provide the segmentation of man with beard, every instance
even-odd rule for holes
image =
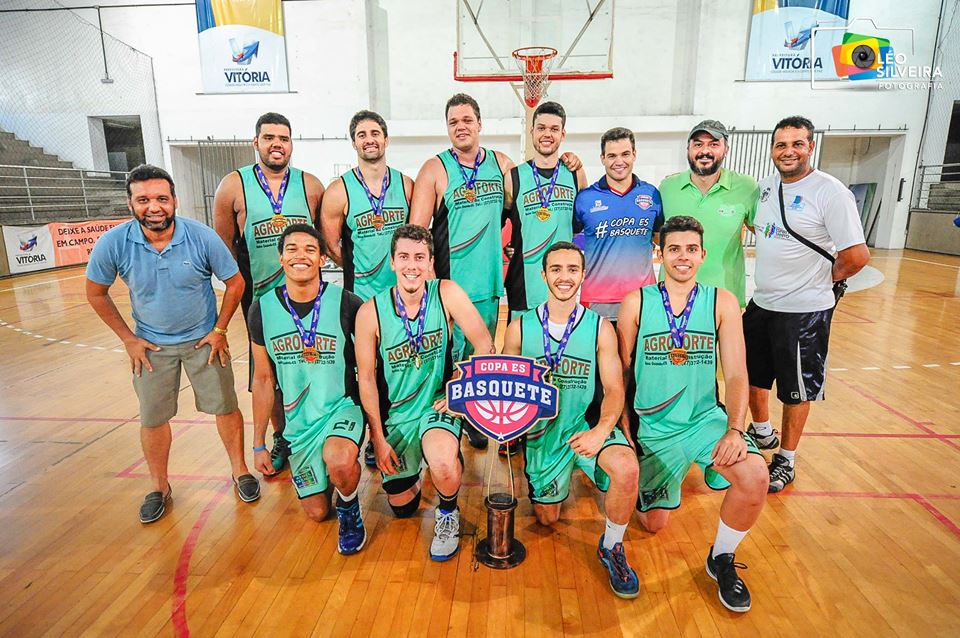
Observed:
[[[862,270],[870,257],[853,194],[840,180],[809,165],[815,148],[813,123],[801,116],[791,116],[777,123],[772,136],[771,157],[778,172],[761,180],[761,193],[757,209],[756,290],[743,316],[750,387],[750,407],[753,421],[748,430],[765,450],[780,447],[769,467],[769,491],[779,492],[795,479],[796,450],[813,401],[823,400],[829,336],[836,299],[832,286]],[[783,405],[781,444],[770,425],[768,407],[769,391],[776,380],[777,397]]]
[[[693,127],[688,137],[687,156],[690,170],[669,176],[662,181],[659,188],[665,219],[679,215],[691,216],[698,220],[704,228],[704,248],[706,256],[698,274],[698,279],[701,283],[729,290],[736,295],[741,307],[746,306],[744,256],[742,244],[742,233],[744,226],[752,230],[759,190],[753,177],[722,168],[723,161],[729,149],[727,130],[721,122],[714,120],[705,120]]]
[[[257,120],[253,146],[257,153],[257,163],[236,170],[223,178],[216,192],[214,202],[214,227],[237,260],[246,285],[241,304],[245,320],[249,319],[249,309],[253,301],[284,282],[283,270],[276,258],[276,246],[285,226],[295,223],[315,224],[324,189],[317,177],[289,165],[292,152],[291,128],[289,120],[282,114],[267,112]],[[283,422],[282,396],[278,387],[272,419],[274,430],[274,443],[271,455],[274,470],[281,471],[290,455],[289,443],[282,438]],[[248,341],[250,356],[248,389],[252,389],[253,369],[252,344]]]
[[[226,329],[243,293],[244,283],[233,258],[213,231],[197,221],[176,217],[177,200],[172,179],[166,170],[145,164],[134,168],[127,177],[128,206],[134,219],[110,230],[96,242],[87,266],[86,296],[97,315],[120,337],[128,354],[140,408],[141,442],[154,490],[148,493],[140,509],[140,522],[151,523],[163,516],[173,495],[168,479],[168,463],[171,440],[170,419],[177,414],[182,367],[193,389],[197,411],[216,415],[217,429],[229,456],[237,496],[248,503],[260,497],[259,481],[248,472],[243,451],[243,419],[237,404]],[[108,293],[118,275],[128,287],[135,327],[132,332]],[[224,281],[226,288],[219,315],[211,282],[211,274]]]

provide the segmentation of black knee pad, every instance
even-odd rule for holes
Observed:
[[[418,491],[416,495],[407,503],[399,506],[390,503],[390,506],[394,514],[397,518],[408,518],[414,515],[418,509],[421,501],[422,492]]]

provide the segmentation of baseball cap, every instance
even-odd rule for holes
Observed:
[[[716,120],[703,120],[692,128],[688,136],[688,141],[694,137],[698,132],[705,132],[712,136],[715,139],[728,138],[728,132],[725,126],[720,122]]]

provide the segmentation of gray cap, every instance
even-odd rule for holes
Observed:
[[[728,132],[725,126],[720,122],[716,120],[706,120],[702,121],[692,128],[688,136],[688,141],[694,137],[698,132],[705,132],[712,136],[715,139],[728,138]]]

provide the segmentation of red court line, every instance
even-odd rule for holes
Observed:
[[[232,480],[230,476],[222,475],[177,474],[169,474],[168,479],[172,481],[197,482],[216,481],[222,481],[232,485]],[[149,473],[138,472],[130,472],[125,470],[115,476],[121,478],[144,479],[150,478]]]
[[[904,439],[956,439],[960,438],[960,434],[951,434],[947,435],[934,433],[929,434],[921,433],[873,433],[851,432],[804,432],[804,436],[811,437],[863,438],[881,438]]]
[[[960,528],[942,512],[926,499],[928,498],[921,495],[915,495],[913,500],[923,507],[932,515],[958,537],[960,537]]]
[[[142,457],[126,468],[116,474],[117,477],[128,478],[133,478],[132,472],[133,470],[146,462],[145,458]],[[171,438],[171,442],[177,439],[191,429],[195,423],[193,422],[187,422],[187,424],[181,429],[176,432]]]
[[[190,636],[187,620],[186,607],[187,585],[190,562],[200,534],[214,508],[229,490],[229,486],[224,483],[217,491],[202,511],[183,544],[174,576],[174,587],[171,610],[171,621],[173,625],[175,636],[185,638]]]

